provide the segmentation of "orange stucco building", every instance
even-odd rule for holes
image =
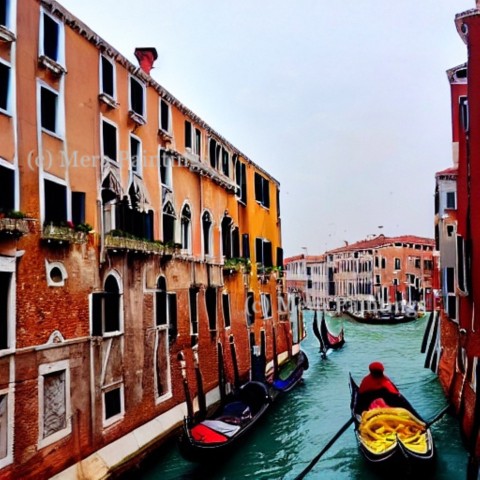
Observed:
[[[262,377],[272,365],[275,351],[281,363],[298,348],[304,333],[297,302],[286,294],[281,269],[283,262],[278,182],[162,87],[148,74],[157,54],[154,48],[138,48],[135,53],[141,67],[133,64],[54,0],[0,0],[0,477],[5,478],[76,478],[78,471],[87,478],[97,478],[127,466],[129,461],[153,448],[180,425],[185,414],[209,407],[242,380]]]

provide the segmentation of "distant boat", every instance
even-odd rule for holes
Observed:
[[[324,358],[331,350],[335,350],[339,349],[344,345],[345,341],[344,335],[344,331],[343,327],[338,335],[332,334],[328,329],[327,324],[325,318],[325,314],[323,313],[319,328],[318,324],[317,311],[315,311],[313,322],[313,331],[315,335],[318,339],[320,344],[320,352]]]
[[[384,325],[404,323],[413,321],[417,319],[416,312],[414,315],[410,314],[402,314],[398,315],[391,312],[366,312],[362,315],[352,313],[346,310],[344,314],[350,318],[360,323]]]

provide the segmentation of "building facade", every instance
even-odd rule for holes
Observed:
[[[442,385],[460,420],[462,429],[470,455],[468,478],[477,478],[479,469],[480,447],[479,435],[480,419],[480,397],[477,393],[478,359],[480,354],[479,315],[478,307],[480,300],[479,280],[480,254],[480,222],[479,215],[480,167],[477,159],[480,155],[480,97],[478,91],[480,84],[480,2],[476,2],[476,8],[459,14],[455,18],[456,29],[466,46],[469,61],[447,71],[451,95],[451,109],[453,156],[452,166],[436,174],[435,230],[440,256],[440,283],[442,291],[439,313],[430,333],[430,344],[438,344],[438,363],[434,365]]]
[[[157,56],[153,47],[135,50],[140,66],[134,64],[54,0],[0,0],[0,476],[4,478],[77,478],[99,478],[128,464],[127,460],[149,451],[183,422],[183,416],[209,407],[241,381],[263,377],[277,351],[280,363],[297,347],[305,332],[293,298],[287,295],[280,269],[283,264],[278,182],[161,86],[148,74]]]
[[[301,256],[286,258],[285,265],[287,276],[287,290],[302,291],[306,308],[341,310],[345,308],[356,311],[383,309],[394,305],[400,312],[405,305],[421,305],[429,311],[433,308],[435,291],[434,278],[434,269],[436,265],[435,240],[408,235],[397,237],[387,237],[380,235],[375,237],[325,252],[324,256],[312,257]]]

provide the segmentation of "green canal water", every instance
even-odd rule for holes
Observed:
[[[332,353],[324,361],[320,358],[318,342],[312,331],[313,313],[305,312],[308,336],[301,346],[309,357],[310,367],[304,374],[304,381],[288,394],[277,401],[255,431],[250,433],[231,458],[220,458],[213,464],[202,466],[184,460],[178,452],[174,441],[164,446],[137,470],[130,472],[131,477],[140,480],[233,480],[244,479],[267,480],[293,480],[310,462],[349,418],[350,393],[348,383],[349,371],[358,382],[366,373],[370,362],[376,360],[382,361],[388,374],[427,422],[447,404],[436,375],[423,367],[424,355],[419,352],[428,316],[411,323],[388,326],[375,326],[359,324],[349,320],[330,319],[331,331],[339,327],[338,321],[344,324],[346,343],[343,349]],[[326,480],[331,479],[379,480],[378,476],[371,471],[359,454],[352,427],[350,427],[325,454],[305,478]],[[466,479],[467,454],[462,444],[457,420],[446,415],[432,426],[437,453],[434,478],[441,480]]]

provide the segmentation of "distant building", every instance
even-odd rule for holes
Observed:
[[[408,235],[397,237],[387,237],[380,235],[373,238],[361,241],[325,252],[323,256],[313,257],[296,256],[285,259],[285,266],[287,274],[287,290],[302,292],[306,308],[335,309],[347,308],[356,311],[380,309],[393,305],[400,311],[404,306],[421,304],[428,310],[432,310],[434,295],[433,275],[436,256],[434,255],[435,240]]]
[[[278,182],[148,75],[157,55],[154,48],[136,49],[139,68],[54,0],[0,0],[0,478],[76,478],[103,478],[156,446],[182,424],[185,415],[213,405],[238,382],[264,375],[277,351],[279,363],[297,349],[304,333],[297,301],[286,293],[281,272],[283,261]]]

